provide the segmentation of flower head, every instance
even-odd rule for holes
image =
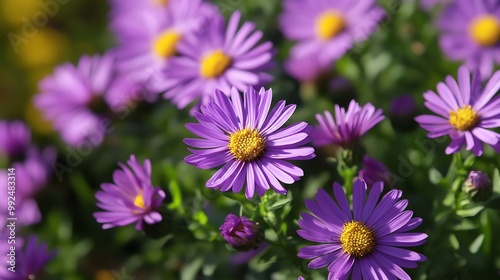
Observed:
[[[463,186],[463,191],[473,200],[477,202],[484,201],[488,200],[493,194],[492,182],[488,175],[480,171],[471,171],[466,181]]]
[[[365,133],[378,123],[384,119],[381,109],[376,110],[374,106],[369,103],[361,107],[356,101],[352,100],[349,105],[348,109],[342,108],[335,104],[335,120],[330,112],[325,111],[323,115],[317,113],[316,118],[319,122],[319,126],[315,127],[310,135],[315,146],[323,146],[333,144],[347,148],[358,142]]]
[[[424,92],[425,103],[426,107],[439,116],[427,115],[418,116],[416,120],[425,130],[429,131],[428,137],[434,138],[446,135],[450,136],[452,140],[446,150],[446,154],[457,153],[465,143],[467,150],[472,150],[475,155],[480,156],[483,152],[483,146],[482,142],[489,144],[498,152],[500,152],[500,134],[491,130],[493,128],[500,127],[500,97],[494,97],[500,87],[500,71],[496,72],[489,81],[483,90],[476,74],[475,74],[471,80],[469,71],[464,67],[460,67],[458,74],[458,83],[450,76],[446,76],[446,83],[438,83],[437,89],[438,94],[432,91]]]
[[[314,270],[328,265],[329,279],[346,279],[351,275],[353,279],[389,279],[393,278],[410,279],[409,275],[401,268],[416,268],[416,262],[421,262],[426,260],[425,256],[410,250],[398,248],[416,246],[424,244],[428,234],[422,233],[407,232],[417,227],[423,222],[421,218],[412,218],[413,212],[405,209],[408,204],[408,200],[399,200],[402,194],[401,190],[391,190],[378,201],[383,189],[383,184],[379,182],[372,186],[367,198],[367,187],[365,181],[357,180],[354,184],[352,210],[341,185],[335,182],[333,186],[334,199],[325,191],[320,189],[316,195],[316,201],[306,199],[306,205],[312,214],[302,213],[299,222],[300,229],[296,232],[304,239],[321,244],[301,248],[298,254],[300,258],[313,259],[308,266]]]
[[[497,1],[481,0],[474,1],[466,0],[456,0],[447,5],[438,22],[438,26],[441,30],[440,46],[449,58],[455,60],[464,61],[468,69],[472,71],[479,70],[480,74],[482,80],[487,79],[492,74],[494,63],[500,63],[500,5]]]
[[[172,0],[166,5],[158,6],[154,9],[138,10],[133,13],[125,14],[118,13],[113,20],[112,28],[120,41],[119,47],[115,50],[118,60],[118,70],[134,81],[144,84],[148,91],[156,95],[162,90],[161,73],[172,58],[180,53],[180,43],[194,32],[198,32],[205,26],[205,22],[211,17],[220,16],[216,6],[202,0]]]
[[[183,108],[196,99],[202,105],[207,104],[212,98],[216,89],[220,89],[222,92],[229,93],[232,86],[243,92],[247,86],[260,86],[270,81],[272,77],[265,72],[271,65],[272,53],[272,42],[258,43],[264,34],[260,31],[254,31],[256,25],[247,21],[238,29],[241,13],[237,11],[232,14],[226,27],[222,17],[212,17],[203,30],[191,36],[186,36],[185,40],[179,43],[179,57],[172,58],[165,70],[164,74],[165,98],[171,99],[179,108]]]
[[[5,155],[11,159],[20,157],[28,148],[31,143],[31,133],[29,129],[25,123],[20,121],[13,121],[11,122],[0,120],[0,156]]]
[[[83,56],[76,67],[68,63],[56,67],[54,74],[43,79],[39,84],[40,92],[35,98],[36,105],[43,113],[46,119],[51,121],[55,129],[59,131],[63,140],[70,145],[75,146],[79,145],[89,138],[94,145],[98,145],[103,140],[104,134],[107,129],[102,117],[103,109],[119,110],[138,94],[134,85],[125,79],[115,75],[114,58],[110,53],[102,56]]]
[[[285,0],[283,3],[283,12],[279,21],[281,29],[285,36],[290,39],[299,43],[291,49],[291,57],[299,60],[305,57],[311,57],[317,61],[313,62],[323,66],[329,67],[332,62],[342,57],[357,42],[365,40],[376,30],[378,23],[384,16],[384,11],[372,0],[360,0],[353,4],[351,0],[317,0],[313,2],[300,0]]]
[[[390,173],[387,167],[381,162],[371,157],[365,155],[363,159],[363,168],[359,172],[359,178],[365,181],[368,186],[372,186],[377,182],[382,181],[387,186],[390,182]]]
[[[256,190],[260,197],[271,187],[280,194],[287,193],[280,182],[291,184],[303,176],[303,171],[286,160],[303,160],[315,157],[313,148],[304,146],[309,142],[308,134],[309,130],[308,124],[304,122],[294,124],[285,128],[281,128],[294,112],[296,105],[285,105],[285,101],[280,101],[269,113],[272,97],[272,91],[262,88],[258,93],[250,86],[244,93],[242,102],[239,92],[233,87],[230,100],[224,92],[217,90],[213,102],[201,107],[201,113],[194,113],[200,124],[186,124],[187,129],[203,139],[184,139],[184,143],[198,149],[189,149],[193,154],[184,158],[187,163],[203,169],[207,169],[223,165],[206,183],[207,187],[225,192],[231,189],[235,192],[240,192],[246,180],[245,194],[247,198],[252,198]]]
[[[97,212],[93,214],[98,223],[103,223],[103,229],[135,223],[137,230],[142,230],[144,221],[148,224],[154,224],[162,221],[162,215],[158,212],[166,193],[158,187],[153,187],[151,181],[151,164],[149,160],[145,160],[142,166],[137,160],[133,154],[127,162],[129,167],[121,163],[118,163],[122,170],[115,170],[113,174],[113,179],[114,183],[105,183],[101,184],[102,191],[96,192],[96,197],[98,201],[97,206],[106,211],[103,212]]]
[[[38,238],[35,236],[30,236],[23,251],[15,251],[16,256],[15,261],[15,273],[8,271],[6,266],[8,262],[2,260],[2,271],[0,272],[0,276],[5,280],[13,280],[38,279],[43,272],[46,265],[57,255],[57,251],[49,251],[47,244],[38,242]],[[2,252],[2,256],[6,257],[7,253]],[[20,241],[19,239],[15,241]],[[2,248],[1,250],[6,250]]]
[[[239,251],[245,251],[254,250],[258,248],[263,238],[263,235],[259,226],[254,222],[243,216],[242,217],[238,217],[232,214],[226,216],[224,223],[220,227],[220,231],[223,238],[234,248]]]

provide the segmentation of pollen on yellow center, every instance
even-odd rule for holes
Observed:
[[[154,42],[153,46],[153,50],[155,54],[162,58],[168,58],[176,54],[178,41],[179,42],[183,36],[175,31],[171,30],[167,30],[159,35]]]
[[[142,209],[144,209],[145,205],[144,198],[142,194],[138,194],[135,198],[134,201],[134,205]]]
[[[327,11],[320,15],[316,22],[316,33],[318,37],[323,40],[328,40],[336,36],[346,28],[346,23],[344,18],[340,12],[334,11]]]
[[[479,116],[475,110],[473,109],[471,105],[465,106],[467,105],[463,105],[463,108],[458,108],[457,112],[453,111],[450,112],[449,123],[458,130],[463,131],[472,129],[477,123],[479,120]]]
[[[214,78],[218,77],[224,73],[227,69],[231,65],[232,61],[231,57],[230,57],[220,50],[217,50],[205,56],[202,60],[200,69],[200,73],[203,77],[208,78]]]
[[[257,158],[262,155],[266,147],[266,143],[265,138],[261,136],[257,130],[245,128],[234,133],[229,136],[229,149],[234,158],[241,161],[249,161]]]
[[[500,23],[499,19],[492,15],[484,15],[478,17],[472,21],[469,27],[469,34],[474,41],[478,44],[482,46],[489,47],[494,45],[500,42]]]
[[[356,221],[352,221],[344,224],[342,234],[341,232],[340,238],[341,246],[344,252],[355,257],[360,258],[369,254],[374,250],[375,246],[375,238],[374,234],[370,228],[364,224],[360,222]]]

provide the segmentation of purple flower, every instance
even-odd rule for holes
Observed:
[[[441,30],[440,45],[444,52],[451,60],[464,61],[468,69],[472,71],[479,70],[481,75],[481,79],[484,80],[491,76],[493,69],[493,65],[500,62],[500,2],[496,1],[482,0],[471,1],[469,0],[456,0],[446,6],[437,24]]]
[[[480,171],[471,171],[466,181],[463,185],[463,191],[474,201],[479,202],[488,200],[492,196],[493,192],[493,187],[492,182],[488,175]]]
[[[365,155],[363,159],[363,168],[359,172],[359,178],[365,181],[368,186],[372,186],[377,182],[382,181],[386,185],[390,185],[390,173],[387,167],[382,163],[374,158]]]
[[[199,149],[189,149],[193,154],[186,157],[184,161],[201,169],[208,169],[223,165],[206,183],[207,187],[225,192],[231,189],[236,193],[241,191],[246,180],[246,197],[251,199],[256,191],[259,196],[263,196],[270,187],[280,194],[287,192],[280,183],[292,184],[303,175],[303,171],[286,160],[304,160],[315,157],[314,148],[303,146],[309,142],[308,133],[310,129],[306,122],[296,123],[285,128],[281,128],[294,112],[296,105],[285,105],[285,101],[280,101],[269,114],[272,97],[272,91],[261,88],[260,92],[255,91],[251,86],[244,93],[242,102],[239,92],[234,87],[231,91],[231,101],[223,91],[216,90],[214,100],[205,106],[201,106],[201,112],[194,115],[200,124],[186,124],[187,129],[203,139],[184,139],[184,143]]]
[[[76,67],[68,63],[56,67],[53,75],[43,79],[39,85],[41,91],[35,99],[36,105],[44,114],[45,118],[51,121],[55,129],[59,131],[63,140],[70,145],[76,146],[84,142],[88,137],[93,144],[98,146],[103,139],[106,128],[99,111],[102,103],[114,111],[122,109],[129,101],[137,96],[137,88],[126,79],[115,76],[113,55],[107,54],[103,56],[83,56]]]
[[[233,13],[226,28],[224,21],[221,17],[215,17],[210,20],[202,31],[190,36],[186,36],[185,40],[179,43],[179,56],[171,59],[164,73],[164,86],[165,92],[164,97],[170,99],[179,108],[183,108],[193,101],[198,100],[201,106],[207,104],[213,96],[216,89],[220,89],[222,92],[229,93],[232,86],[243,92],[247,86],[260,86],[270,81],[272,77],[265,72],[271,65],[272,53],[272,42],[258,43],[264,34],[260,31],[254,32],[255,24],[246,22],[238,29],[241,13],[237,11]]]
[[[484,89],[482,89],[476,73],[471,80],[469,71],[464,67],[460,67],[458,74],[458,83],[450,76],[446,76],[446,83],[440,82],[437,86],[437,94],[432,91],[424,92],[425,103],[426,107],[439,116],[429,115],[423,115],[416,117],[416,121],[426,130],[429,131],[428,138],[434,138],[446,135],[450,136],[452,141],[446,149],[446,154],[457,153],[465,143],[467,150],[472,150],[475,155],[480,156],[483,152],[483,146],[482,142],[489,144],[498,152],[500,152],[500,134],[491,130],[493,128],[500,127],[500,98],[493,98],[500,88],[500,71],[496,72],[489,81]]]
[[[162,215],[158,212],[166,193],[158,187],[153,187],[151,181],[151,164],[149,160],[145,160],[142,166],[137,160],[133,154],[127,162],[129,167],[121,163],[118,163],[122,170],[115,170],[113,174],[113,179],[114,183],[105,183],[101,184],[102,191],[96,192],[96,197],[98,201],[97,206],[106,211],[104,212],[97,212],[93,214],[98,223],[103,223],[103,229],[108,229],[114,227],[127,225],[132,223],[136,223],[136,230],[142,230],[144,221],[148,224],[154,224],[162,221]]]
[[[20,121],[11,121],[11,122],[0,120],[0,156],[4,155],[10,158],[15,158],[20,156],[18,155],[22,155],[31,143],[31,133],[29,129],[25,123]]]
[[[312,141],[315,146],[323,146],[332,144],[348,148],[354,144],[356,144],[365,133],[378,123],[384,119],[381,109],[376,110],[372,104],[368,103],[362,107],[354,100],[352,100],[349,105],[348,109],[342,108],[335,104],[335,120],[330,112],[326,111],[325,110],[324,115],[318,114],[316,115],[319,125],[312,130],[311,135]]]
[[[21,240],[19,237],[16,241],[16,252],[15,273],[6,270],[10,266],[7,262],[7,255],[2,252],[2,256],[6,261],[2,261],[2,270],[0,273],[1,279],[6,280],[13,280],[38,279],[43,272],[46,265],[57,255],[57,251],[49,251],[46,243],[38,243],[38,238],[35,236],[31,236],[28,240],[23,251],[19,250],[21,245],[17,242]],[[10,250],[10,248],[2,248],[1,251]],[[6,241],[1,243],[7,243]]]
[[[291,49],[291,57],[300,60],[305,57],[312,57],[316,59],[315,63],[323,66],[329,67],[333,61],[337,60],[343,56],[355,43],[367,39],[376,29],[380,20],[384,17],[384,10],[378,6],[374,0],[360,0],[353,4],[353,0],[318,0],[314,1],[292,0],[285,0],[283,3],[283,12],[279,21],[281,29],[287,38],[298,42],[298,44]]]
[[[242,217],[238,217],[232,214],[228,214],[225,219],[224,223],[219,228],[222,236],[232,247],[239,251],[245,251],[254,250],[258,248],[263,238],[261,230],[259,226],[254,222],[243,216]]]
[[[378,201],[383,189],[383,183],[379,182],[372,186],[368,196],[366,183],[362,180],[357,180],[354,184],[353,193],[352,212],[342,186],[335,182],[333,186],[334,201],[330,195],[324,190],[320,189],[316,195],[316,201],[306,199],[306,205],[312,214],[302,213],[298,223],[301,229],[297,230],[298,235],[307,240],[321,244],[301,248],[298,254],[299,258],[314,259],[309,263],[308,268],[316,269],[328,266],[329,279],[346,279],[350,276],[354,279],[410,279],[409,275],[401,268],[415,268],[418,262],[426,261],[425,256],[410,250],[398,248],[416,246],[424,244],[428,234],[410,232],[422,223],[422,218],[412,218],[413,212],[405,209],[408,204],[408,200],[399,200],[402,194],[401,190],[391,190]]]
[[[389,117],[392,125],[395,130],[402,131],[410,131],[414,129],[418,126],[414,119],[418,115],[418,110],[417,105],[412,95],[408,94],[402,94],[404,95],[397,96],[392,99],[390,107],[390,113]]]
[[[284,67],[287,73],[297,80],[305,82],[309,82],[314,81],[318,78],[323,74],[329,70],[329,68],[321,65],[316,57],[316,53],[308,56],[298,58],[293,56],[289,58],[285,62]]]
[[[157,95],[161,90],[161,72],[166,66],[172,57],[176,56],[179,52],[179,44],[192,33],[203,28],[208,18],[219,15],[217,8],[212,4],[199,0],[172,0],[167,7],[152,9],[140,10],[125,15],[118,13],[114,19],[112,28],[119,39],[121,45],[115,50],[119,61],[118,69],[134,81],[145,84],[148,90]]]

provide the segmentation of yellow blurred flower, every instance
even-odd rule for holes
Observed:
[[[4,0],[0,2],[0,10],[2,15],[1,17],[7,25],[15,26],[24,24],[23,18],[28,20],[31,20],[35,13],[41,10],[41,8],[38,3],[38,0]]]

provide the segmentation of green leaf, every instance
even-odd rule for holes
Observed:
[[[280,200],[279,200],[268,207],[268,210],[274,210],[282,207],[291,201],[292,199],[291,197],[287,197],[287,198]]]
[[[457,215],[461,216],[462,217],[471,217],[475,216],[481,212],[485,208],[483,205],[479,205],[468,209],[462,209],[457,211]]]
[[[177,209],[181,212],[183,212],[184,211],[182,205],[182,193],[180,188],[177,182],[173,180],[171,180],[168,187],[172,197],[172,202],[168,205],[168,209],[172,210]]]
[[[498,169],[499,168],[495,168],[494,172],[493,173],[493,189],[494,193],[496,193],[500,194],[500,173]]]
[[[454,250],[458,250],[460,246],[459,243],[459,242],[456,236],[453,233],[449,235],[449,240],[450,244]]]
[[[484,240],[484,234],[480,234],[471,244],[469,248],[469,251],[473,254],[477,253],[479,250]]]
[[[435,168],[431,168],[429,171],[429,178],[430,182],[436,185],[440,182],[443,177],[441,173],[436,169]]]
[[[463,163],[464,167],[467,168],[471,168],[473,166],[475,159],[475,158],[474,154],[472,154],[466,158]]]

